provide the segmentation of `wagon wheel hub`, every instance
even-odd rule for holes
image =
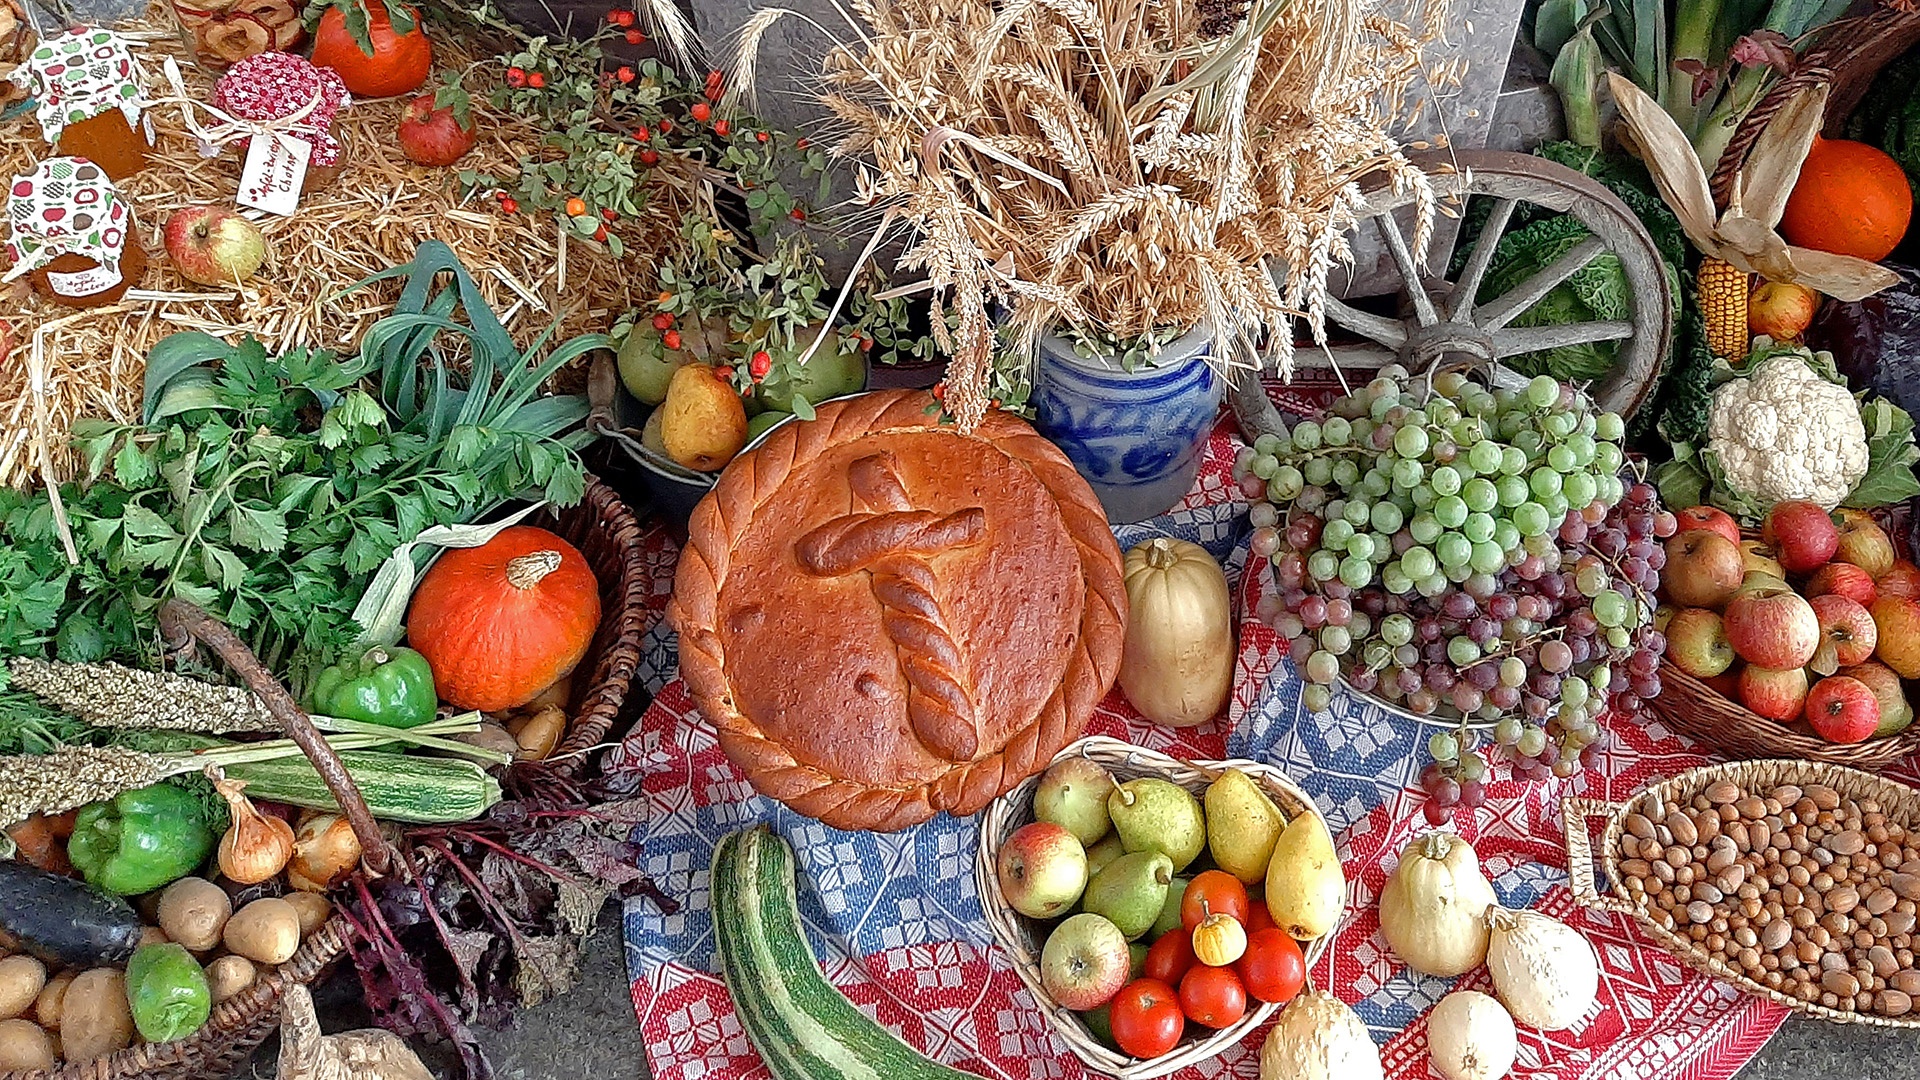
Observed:
[[[1497,355],[1493,338],[1470,324],[1449,322],[1420,327],[1410,332],[1400,352],[1401,361],[1409,371],[1420,372],[1436,364],[1466,359],[1479,363],[1493,360]]]

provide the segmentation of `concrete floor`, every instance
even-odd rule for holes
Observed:
[[[648,1080],[631,1004],[615,910],[609,907],[588,946],[582,983],[571,993],[518,1016],[514,1029],[481,1036],[501,1080]],[[1735,1080],[1806,1080],[1825,1076],[1880,1080],[1920,1080],[1920,1034],[1884,1032],[1794,1018]],[[329,1031],[364,1022],[351,1018],[350,994],[335,1000],[322,1022]],[[271,1042],[237,1080],[270,1080],[275,1075]],[[1624,1076],[1595,1080],[1640,1080]]]

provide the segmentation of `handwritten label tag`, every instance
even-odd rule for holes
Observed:
[[[251,137],[236,202],[278,216],[291,216],[296,210],[312,149],[311,143],[280,133],[268,133]]]

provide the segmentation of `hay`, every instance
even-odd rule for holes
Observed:
[[[527,343],[559,318],[562,337],[602,330],[653,290],[650,268],[677,226],[676,198],[652,199],[646,219],[619,223],[627,257],[617,261],[600,245],[564,235],[561,223],[549,215],[502,215],[484,193],[462,198],[455,169],[428,169],[405,161],[395,135],[405,98],[356,103],[338,116],[333,131],[345,146],[344,167],[332,186],[304,197],[297,215],[261,222],[271,249],[268,264],[241,288],[211,289],[181,279],[164,255],[158,229],[172,211],[188,204],[233,205],[242,153],[231,147],[213,159],[202,158],[175,105],[153,110],[158,145],[150,168],[119,185],[134,204],[138,232],[152,263],[141,283],[118,304],[80,314],[31,295],[22,280],[0,296],[0,318],[12,323],[17,348],[8,356],[0,334],[0,484],[23,486],[38,472],[63,480],[75,477],[66,437],[71,421],[86,415],[125,421],[137,418],[146,350],[167,334],[191,328],[228,338],[249,332],[277,350],[299,345],[351,350],[361,334],[390,308],[397,282],[341,296],[355,281],[410,260],[421,241],[439,238],[457,252],[515,339]],[[481,141],[456,167],[497,176],[513,175],[520,158],[542,154],[541,133],[526,122],[488,111],[475,97]],[[144,65],[157,76],[163,54],[179,55],[188,90],[198,101],[209,99],[214,77],[195,69],[164,8],[156,6],[146,19],[120,29],[154,39],[141,53]],[[0,179],[23,172],[50,153],[30,115],[0,127]],[[480,57],[433,26],[437,68],[463,70]],[[45,362],[41,395],[34,394],[30,348],[37,336]]]

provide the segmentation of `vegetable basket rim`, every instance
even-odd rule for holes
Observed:
[[[1772,989],[1653,920],[1645,907],[1628,900],[1620,870],[1620,844],[1627,817],[1652,803],[1684,794],[1688,800],[1713,783],[1724,780],[1739,782],[1748,790],[1817,783],[1853,798],[1870,797],[1880,802],[1884,812],[1920,828],[1920,790],[1863,770],[1836,764],[1788,759],[1759,759],[1695,767],[1642,788],[1621,802],[1590,799],[1565,799],[1562,806],[1570,890],[1578,906],[1631,917],[1654,942],[1687,965],[1711,977],[1727,981],[1746,994],[1765,998],[1796,1012],[1831,1022],[1903,1030],[1920,1029],[1920,1013],[1898,1018],[1834,1009]],[[1589,818],[1605,819],[1597,850],[1588,831]],[[1595,883],[1595,863],[1610,886],[1603,892]]]
[[[1121,1080],[1153,1080],[1214,1057],[1264,1026],[1282,1006],[1250,1000],[1248,1012],[1232,1025],[1186,1043],[1160,1057],[1144,1060],[1131,1058],[1098,1042],[1077,1015],[1055,1003],[1038,978],[1041,935],[1038,921],[1019,915],[1006,902],[995,871],[999,850],[1015,829],[1033,820],[1032,796],[1044,773],[1036,773],[996,799],[981,813],[974,869],[976,888],[992,937],[1059,1037],[1092,1071]],[[1230,768],[1238,768],[1255,780],[1291,822],[1302,812],[1321,813],[1312,797],[1276,766],[1243,758],[1190,761],[1106,736],[1093,735],[1072,742],[1052,758],[1049,765],[1077,756],[1092,760],[1122,780],[1153,776],[1171,781],[1199,796],[1206,785]],[[1334,932],[1302,945],[1310,988],[1314,968],[1329,954]],[[1342,923],[1352,900],[1352,882],[1347,883]]]

